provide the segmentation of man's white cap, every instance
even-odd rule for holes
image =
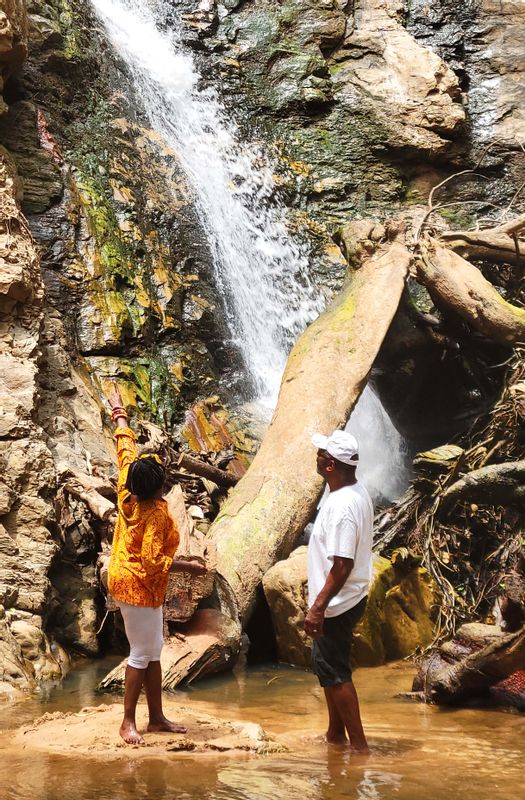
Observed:
[[[327,436],[317,433],[312,436],[312,443],[317,449],[321,449],[327,452],[335,459],[345,464],[354,466],[358,465],[358,443],[355,437],[351,434],[343,430],[336,430],[329,436]]]

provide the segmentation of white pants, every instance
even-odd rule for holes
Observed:
[[[151,661],[159,661],[163,645],[163,620],[162,605],[156,608],[130,605],[122,602],[118,603],[124,622],[125,630],[130,646],[130,654],[128,660],[128,665],[138,669],[145,669]]]

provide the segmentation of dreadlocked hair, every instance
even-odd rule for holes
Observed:
[[[147,500],[152,498],[164,484],[165,476],[164,466],[159,462],[158,457],[153,456],[144,456],[131,463],[129,467],[125,486],[128,491],[140,500]]]

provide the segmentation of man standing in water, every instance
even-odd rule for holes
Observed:
[[[317,449],[317,471],[327,481],[329,492],[323,499],[310,539],[308,551],[308,574],[309,608],[304,625],[306,633],[314,639],[312,651],[312,668],[324,690],[329,716],[329,723],[326,738],[329,743],[344,744],[347,732],[352,750],[359,753],[369,753],[361,721],[357,695],[352,680],[350,657],[353,629],[364,613],[371,574],[373,530],[373,505],[367,490],[356,478],[356,468],[358,461],[358,443],[352,435],[338,429],[328,437],[319,434],[313,435],[312,442]]]

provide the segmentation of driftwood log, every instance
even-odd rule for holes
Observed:
[[[506,504],[521,503],[525,497],[525,460],[513,462],[489,465],[465,474],[443,492],[438,511],[439,516],[446,516],[457,502],[464,501],[488,504]]]
[[[167,640],[161,655],[161,663],[163,678],[163,688],[169,690],[175,689],[181,682],[190,683],[203,675],[213,674],[233,667],[240,649],[240,629],[238,623],[229,616],[214,609],[197,610],[189,622]],[[103,691],[122,691],[124,683],[126,660],[124,660],[101,681],[97,689]]]
[[[246,622],[253,608],[257,589],[266,571],[277,561],[288,556],[298,537],[312,516],[321,487],[321,481],[316,472],[315,451],[311,443],[311,435],[317,431],[328,433],[345,424],[364,387],[372,365],[398,306],[408,271],[410,255],[404,241],[395,240],[382,246],[353,274],[347,287],[336,300],[299,338],[290,355],[282,381],[277,406],[264,440],[249,470],[231,492],[210,530],[210,535],[217,548],[217,569],[231,588],[237,602],[241,621]]]
[[[70,471],[65,477],[62,487],[63,491],[76,497],[84,502],[95,517],[103,521],[107,521],[115,511],[115,488],[107,481],[103,479],[81,473],[77,471]]]
[[[445,705],[454,705],[474,697],[481,697],[488,694],[490,688],[517,672],[525,670],[525,626],[515,633],[497,635],[480,649],[473,651],[467,640],[462,645],[456,641],[452,644],[431,655],[422,667],[413,687],[414,691],[423,693],[426,700],[433,703]]]
[[[178,465],[184,468],[190,474],[206,478],[220,486],[229,488],[235,486],[239,479],[236,475],[214,466],[187,454],[182,453],[179,458]]]

